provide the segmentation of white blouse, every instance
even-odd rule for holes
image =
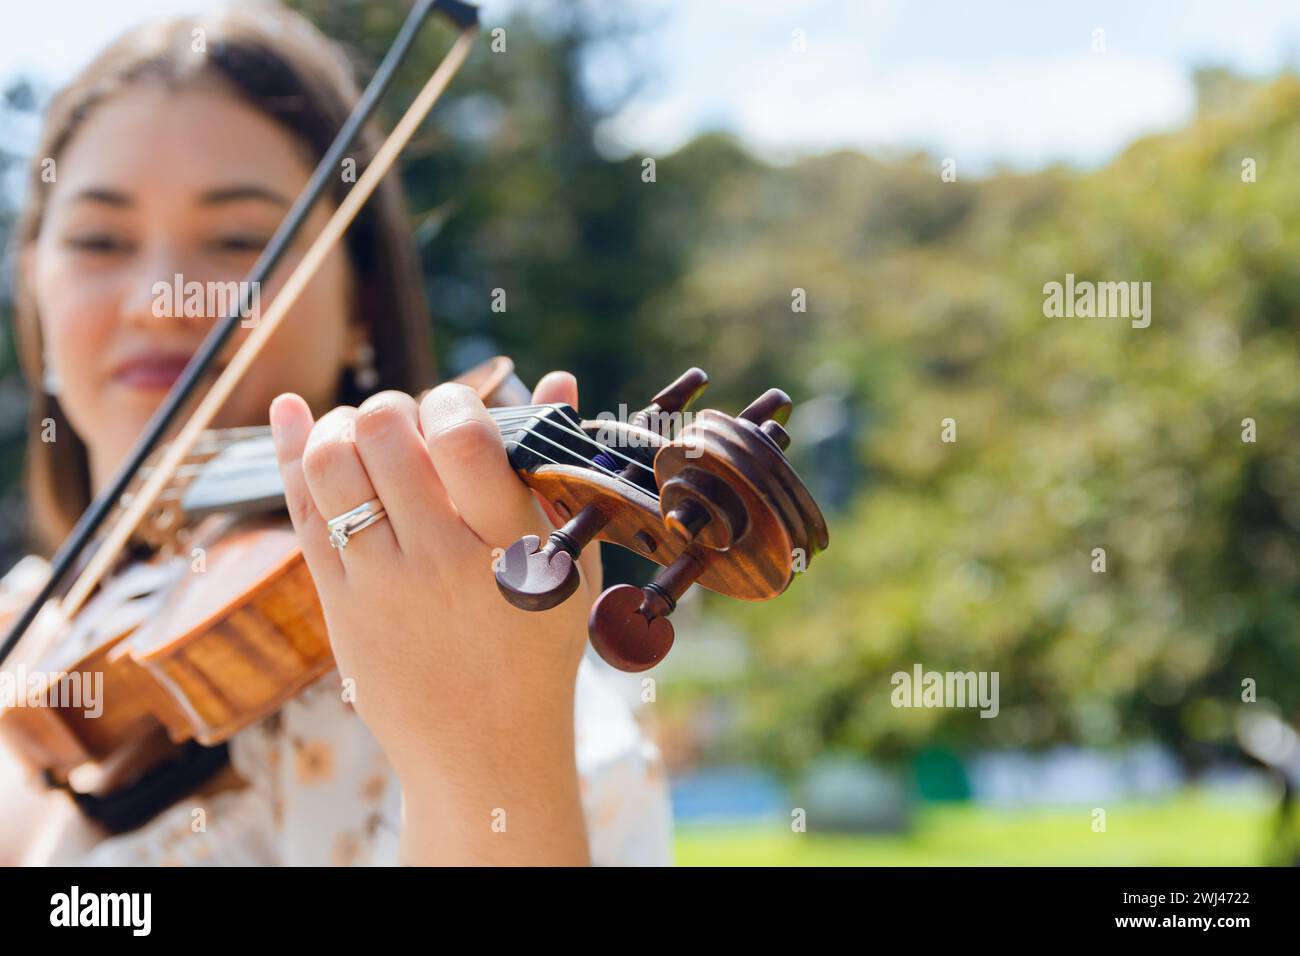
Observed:
[[[344,698],[338,673],[332,671],[269,718],[233,736],[229,744],[232,767],[249,784],[243,789],[183,799],[135,831],[101,840],[88,854],[49,860],[59,865],[395,865],[398,861],[401,788],[376,740]],[[666,776],[658,748],[644,736],[631,710],[603,672],[604,666],[584,657],[578,673],[575,698],[576,758],[592,862],[597,865],[671,865],[672,828]],[[0,583],[0,592],[12,581],[13,572]]]

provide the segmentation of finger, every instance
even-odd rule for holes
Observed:
[[[328,521],[376,497],[375,490],[356,449],[356,409],[344,406],[333,409],[321,418],[312,430],[303,453],[303,472],[317,509]],[[400,551],[390,521],[384,518],[353,535],[341,551],[344,568],[351,568],[356,561],[373,563],[374,559]]]
[[[396,391],[385,391],[370,397],[359,407],[355,422],[356,449],[379,499],[383,502],[392,523],[395,536],[404,553],[434,524],[440,529],[462,528],[462,524],[438,475],[419,427],[419,405],[412,396]]]
[[[576,378],[570,373],[562,371],[552,371],[543,377],[539,382],[533,393],[532,400],[534,404],[564,403],[578,409],[578,390]]]
[[[435,469],[464,523],[490,547],[506,547],[522,535],[535,532],[540,517],[530,490],[521,482],[509,464],[499,429],[473,390],[463,385],[446,383],[432,390],[420,404],[421,426]]]
[[[329,546],[325,520],[318,511],[307,485],[302,466],[302,456],[313,425],[313,418],[305,401],[295,394],[288,393],[277,397],[271,404],[269,415],[273,440],[290,518],[313,577],[340,574],[343,570],[335,550]]]
[[[552,371],[539,380],[531,400],[536,404],[563,403],[571,406],[576,410],[580,407],[577,380],[571,373],[563,371]],[[602,576],[599,542],[594,542],[582,550],[579,560],[583,581],[598,592]],[[566,519],[558,513],[550,501],[539,493],[534,496],[555,528],[566,524]]]

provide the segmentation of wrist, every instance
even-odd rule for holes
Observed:
[[[389,753],[389,758],[404,788],[417,793],[431,793],[473,786],[480,783],[503,782],[519,775],[544,773],[554,767],[575,764],[573,709],[571,705],[553,712],[532,709],[525,714],[508,715],[498,714],[492,719],[460,722],[453,732],[418,737],[406,741],[401,748]]]
[[[475,748],[458,748],[454,754],[421,760],[411,757],[397,770],[402,789],[402,853],[406,863],[545,865],[582,865],[588,860],[573,739],[572,709],[566,720],[556,719],[556,726],[532,726]]]

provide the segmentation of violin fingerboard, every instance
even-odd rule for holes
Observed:
[[[187,523],[194,523],[214,513],[233,513],[243,515],[258,515],[284,509],[284,490],[272,441],[269,435],[261,435],[232,445],[213,458],[187,488],[182,498],[182,509]]]

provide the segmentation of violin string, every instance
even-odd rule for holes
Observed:
[[[644,493],[657,497],[636,482],[544,435],[535,427],[519,427],[537,418],[537,426],[548,425],[570,435],[653,476],[653,468],[612,447],[603,444],[590,436],[567,417],[538,419],[537,412],[526,414],[525,410],[557,409],[563,403],[551,403],[542,405],[518,406],[489,410],[504,439],[509,431],[519,431],[526,437],[535,437],[564,452],[585,466],[590,467]],[[215,480],[257,466],[259,460],[247,458],[234,461],[224,461],[218,458],[210,462],[188,466],[184,475],[206,473],[213,474]],[[269,435],[269,429],[261,426],[227,430],[243,434],[221,441],[223,445],[230,446],[242,441]],[[520,442],[529,450],[548,463],[562,464],[531,445]],[[172,493],[160,495],[160,500],[170,501],[183,498],[184,492],[178,489]]]
[[[590,465],[613,478],[620,483],[625,484],[648,496],[655,501],[659,500],[658,495],[648,490],[617,473],[597,463],[584,458],[571,450],[533,431],[525,430],[525,434],[537,436],[577,458],[585,464]],[[531,453],[536,455],[548,463],[560,465],[563,463],[554,460],[532,446],[525,446]]]
[[[567,422],[568,427],[566,430],[583,441],[597,448],[601,452],[611,455],[652,475],[654,474],[653,468],[631,457],[612,446],[603,444],[590,436],[578,426]],[[549,420],[542,421],[560,427],[560,423]]]
[[[629,456],[615,448],[603,444],[590,436],[567,417],[562,416],[557,419],[540,419],[538,424],[560,429],[584,442],[649,474],[653,475],[653,468]],[[553,409],[562,407],[562,402],[528,406],[517,406],[488,410],[503,433],[512,428],[537,418],[536,414],[524,414],[525,409]],[[240,470],[248,468],[248,459],[233,462],[218,462],[210,466],[217,469],[228,468],[232,470]],[[584,462],[599,467],[597,463],[573,454]],[[528,432],[548,440],[534,429]],[[556,442],[549,443],[559,447]]]
[[[618,450],[604,445],[592,438],[570,421],[566,419],[562,421],[556,421],[552,419],[543,419],[537,423],[541,425],[549,424],[553,428],[558,428],[567,433],[577,437],[605,453],[614,455],[637,467],[653,476],[654,469],[622,453]],[[642,488],[636,482],[623,477],[592,458],[585,458],[571,449],[551,440],[536,429],[524,428],[524,433],[536,436],[549,444],[564,450],[585,464],[618,479],[626,481],[637,488]]]
[[[524,406],[517,406],[495,409],[488,409],[489,415],[497,422],[531,418],[546,410],[565,407],[560,403],[552,403],[551,404]]]
[[[584,465],[592,468],[614,479],[619,483],[626,485],[648,495],[657,501],[659,496],[656,491],[647,489],[628,478],[620,472],[616,472],[599,462],[589,459],[570,449],[533,430],[524,429],[525,435],[539,438],[572,456]],[[560,464],[547,457],[531,445],[523,444],[527,450],[542,457],[551,463]]]
[[[270,436],[269,426],[246,426],[236,428],[213,430],[207,433],[204,440],[205,444],[196,448],[195,455],[216,445],[218,450],[247,440]],[[564,404],[559,402],[486,409],[497,425],[506,427],[535,418],[538,410],[563,408]],[[565,416],[558,420],[544,419],[542,423],[548,423],[555,427],[563,427],[589,444],[598,445],[604,450],[642,468],[650,469],[616,450],[603,445],[588,436]],[[141,474],[147,475],[153,469],[142,469]],[[203,469],[204,462],[190,468]]]
[[[513,419],[500,419],[493,422],[498,425],[503,431],[509,427],[517,426],[532,420],[538,416],[535,415],[528,415]]]
[[[560,408],[560,404],[514,407],[497,410],[488,410],[496,424],[512,423],[520,421],[525,421],[538,417],[542,410]]]
[[[524,428],[522,432],[525,437],[536,437],[571,456],[584,465],[590,466],[608,475],[635,487],[635,483],[623,477],[600,463],[589,460],[571,449],[532,429]],[[531,452],[542,455],[537,449],[520,441],[521,445]],[[547,459],[550,463],[559,464],[552,459]]]
[[[270,435],[270,426],[244,426],[221,429],[213,429],[203,433],[187,457],[187,463],[176,468],[168,487],[174,487],[178,480],[195,476],[202,473],[208,466],[211,459],[227,448],[239,443]],[[154,465],[146,465],[137,470],[137,476],[139,481],[147,481],[156,469]],[[125,493],[120,500],[124,502],[131,496]]]
[[[565,430],[591,445],[595,446],[601,451],[622,459],[626,462],[652,474],[653,469],[641,462],[624,454],[613,447],[605,445],[590,436],[577,425],[566,417],[562,416],[559,420],[553,419],[542,419],[538,424],[548,424]],[[532,406],[544,408],[557,408],[562,407],[562,403],[553,403],[543,406]],[[537,416],[520,416],[518,420],[527,421]],[[504,409],[501,411],[514,411],[514,409]]]

